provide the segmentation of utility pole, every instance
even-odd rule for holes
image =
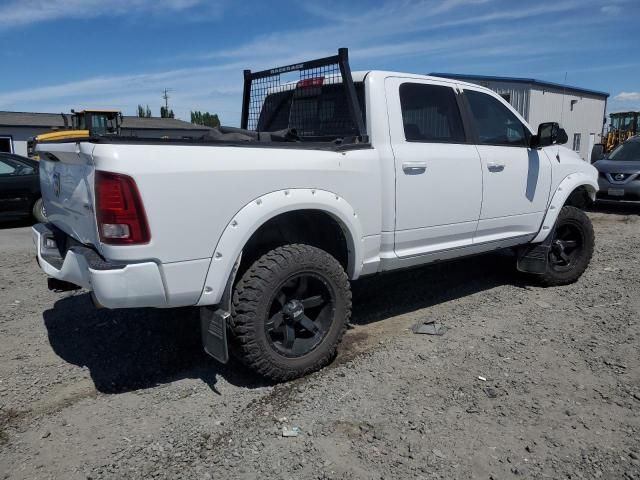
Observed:
[[[169,92],[172,90],[170,89],[165,88],[163,91],[162,97],[165,101],[165,108],[167,112],[169,111],[168,106],[168,100],[170,97],[168,93]]]

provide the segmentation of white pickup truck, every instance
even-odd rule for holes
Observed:
[[[349,72],[344,49],[338,56],[245,75],[242,129],[219,129],[200,139],[140,139],[115,136],[39,143],[41,183],[49,223],[34,225],[33,233],[39,265],[50,278],[50,288],[62,290],[81,287],[91,291],[96,305],[108,308],[199,306],[201,311],[203,343],[208,353],[226,363],[230,350],[259,373],[281,382],[326,366],[335,353],[351,314],[350,281],[369,275],[512,247],[520,270],[537,275],[539,281],[550,286],[575,282],[587,267],[595,245],[590,219],[578,207],[593,198],[598,188],[596,170],[563,145],[567,135],[555,123],[542,124],[536,133],[502,97],[480,86],[442,78],[382,71]],[[281,80],[299,73],[299,81]]]

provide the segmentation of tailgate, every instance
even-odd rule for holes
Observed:
[[[81,243],[99,246],[94,207],[94,165],[92,157],[93,144],[75,143],[44,143],[36,146],[41,158],[40,175],[41,190],[48,220],[60,229]]]

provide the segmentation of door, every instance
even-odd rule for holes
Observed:
[[[31,198],[34,180],[37,176],[37,170],[33,167],[8,156],[0,155],[0,213],[15,215],[29,214],[31,205]]]
[[[395,253],[401,258],[470,245],[477,226],[482,198],[482,176],[479,156],[474,144],[468,143],[454,83],[397,78],[388,78],[385,83],[396,180]]]
[[[533,234],[539,230],[545,213],[551,186],[551,165],[547,156],[540,150],[529,148],[531,131],[503,100],[488,93],[464,86],[464,94],[475,133],[477,148],[481,158],[483,186],[482,208],[474,243],[481,243]]]

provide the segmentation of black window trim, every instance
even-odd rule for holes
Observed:
[[[531,135],[529,128],[519,120],[517,116],[515,117],[522,126],[525,136],[525,144],[520,145],[499,143],[481,143],[479,139],[479,135],[469,102],[469,101],[465,93],[467,89],[463,88],[460,93],[460,99],[465,107],[465,116],[470,125],[470,131],[472,134],[472,143],[481,146],[492,146],[516,148],[524,148],[531,149],[530,143]],[[480,90],[468,89],[472,91],[486,95],[493,98],[497,101],[502,104],[502,102],[491,95]],[[510,109],[504,105],[501,105],[512,113]]]
[[[402,86],[406,84],[423,85],[449,88],[453,91],[460,116],[462,125],[463,133],[465,140],[456,142],[448,140],[414,140],[406,138],[406,133],[404,130],[404,121],[402,127],[403,138],[406,143],[433,144],[469,145],[474,144],[473,137],[470,133],[470,124],[465,107],[464,103],[461,98],[461,93],[455,84],[445,85],[443,84],[417,81],[417,79],[406,79],[406,81],[402,81],[398,86],[398,100],[400,107],[401,118],[402,116],[402,103],[400,95],[400,90]]]

